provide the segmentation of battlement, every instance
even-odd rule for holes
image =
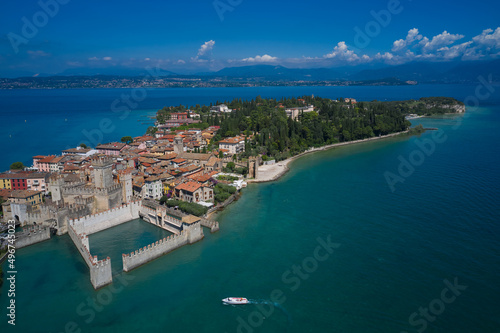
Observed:
[[[25,228],[23,228],[22,232],[16,233],[15,244],[16,248],[22,248],[42,241],[50,239],[50,227],[44,227],[37,225],[34,226],[32,226]]]
[[[166,243],[167,242],[173,242],[178,239],[186,236],[186,232],[182,231],[180,234],[176,235],[171,235],[160,240],[138,249],[128,254],[122,254],[122,257],[132,258],[134,256],[143,255],[151,252],[158,248],[163,247]]]
[[[94,168],[103,168],[112,166],[113,162],[114,164],[114,160],[112,157],[108,156],[96,156],[91,159],[91,163]]]
[[[128,254],[122,254],[123,268],[124,271],[129,271],[163,255],[187,244],[191,244],[202,239],[203,237],[203,232],[199,222],[186,227],[177,235],[172,235],[150,244],[146,247],[144,247]]]
[[[77,218],[69,219],[69,225],[73,226],[78,232],[83,233],[92,234],[115,226],[139,217],[139,212],[141,205],[141,201],[134,201],[129,203],[120,205],[109,210],[89,215],[81,216]]]
[[[29,235],[27,234],[35,233],[39,232],[45,229],[46,228],[39,225],[33,225],[31,226],[27,226],[22,228],[22,230],[19,234],[19,235],[24,234]]]
[[[68,195],[94,195],[96,191],[97,190],[93,187],[89,187],[85,186],[84,187],[85,183],[80,183],[79,185],[71,186],[66,186],[61,188],[63,194]]]
[[[188,244],[189,232],[184,231],[177,235],[172,235],[155,242],[128,254],[122,254],[123,270],[127,272],[148,262],[155,259],[184,245]]]
[[[97,256],[92,256],[89,249],[89,242],[87,234],[83,233],[82,234],[78,234],[71,224],[68,228],[68,233],[70,237],[82,256],[84,260],[88,266],[90,271],[90,278],[91,282],[95,289],[97,289],[108,284],[112,282],[111,263],[111,259],[108,257],[105,259],[98,260]]]
[[[121,183],[117,183],[115,184],[110,186],[106,188],[96,188],[94,191],[95,195],[99,195],[106,196],[112,193],[116,192],[121,191],[123,185]]]
[[[75,203],[81,205],[85,205],[92,204],[94,200],[90,197],[85,197],[85,198],[81,196],[77,196],[76,198],[75,196]]]

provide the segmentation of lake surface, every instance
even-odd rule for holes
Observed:
[[[89,237],[91,251],[112,258],[115,284],[96,291],[91,286],[87,267],[67,235],[18,251],[16,261],[18,268],[16,291],[17,324],[14,330],[8,326],[4,314],[0,326],[1,332],[60,332],[77,327],[83,332],[480,332],[499,332],[500,266],[500,187],[498,129],[500,122],[500,87],[496,87],[495,93],[464,115],[436,119],[422,118],[413,121],[442,131],[428,131],[418,137],[401,137],[343,147],[308,155],[293,162],[289,173],[277,182],[251,185],[243,191],[243,196],[218,216],[221,230],[213,235],[206,229],[202,242],[186,246],[126,274],[121,273],[120,254],[165,236],[151,225],[137,220]],[[162,89],[151,91],[141,105],[110,136],[110,140],[126,135],[140,135],[147,126],[134,123],[132,116],[139,118],[165,105],[193,104],[233,98],[297,96],[313,94],[324,97],[351,97],[361,100],[394,100],[432,96],[451,96],[463,100],[475,94],[475,86],[416,86],[410,87],[308,87],[197,89]],[[127,90],[70,90],[64,91],[0,91],[2,116],[17,124],[8,127],[13,130],[32,125],[18,120],[26,117],[4,113],[5,105],[50,104],[56,95],[67,102],[67,112],[81,118],[82,123],[93,124],[95,117],[113,117],[109,108],[110,96]],[[223,306],[219,300],[230,295],[251,298],[255,304],[243,306]],[[23,138],[27,145],[19,148],[19,156],[38,154],[35,143]],[[0,307],[6,311],[8,287],[4,282],[0,296]],[[85,102],[70,104],[70,100],[101,104],[82,115]],[[67,126],[61,126],[61,136],[72,138]],[[45,144],[53,153],[58,140]],[[75,125],[74,142],[78,142],[79,125]],[[42,124],[34,109],[32,122]],[[17,153],[8,151],[9,163]]]

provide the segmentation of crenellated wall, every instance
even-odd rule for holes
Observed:
[[[210,220],[206,218],[202,217],[201,220],[201,225],[205,227],[210,228],[211,233],[213,233],[217,231],[219,231],[219,222]]]
[[[141,205],[140,201],[135,201],[128,204],[124,205],[99,213],[69,220],[69,225],[73,226],[73,227],[78,234],[84,233],[88,235],[116,226],[120,224],[134,219],[139,218],[139,210]]]
[[[17,249],[25,247],[51,238],[50,229],[49,227],[33,226],[28,228],[24,228],[22,232],[16,233],[16,238],[15,245]]]
[[[198,222],[189,226],[185,226],[184,230],[178,235],[173,235],[151,244],[143,248],[129,254],[122,254],[123,266],[123,270],[127,272],[146,263],[187,244],[191,244],[200,240],[204,237],[200,223]]]
[[[106,285],[112,283],[111,259],[108,257],[102,260],[98,260],[96,256],[92,256],[89,250],[89,242],[87,234],[78,234],[71,225],[68,228],[68,233],[70,237],[85,261],[89,268],[90,274],[90,279],[92,284],[95,289],[97,289]]]

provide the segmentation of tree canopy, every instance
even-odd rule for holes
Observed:
[[[11,164],[10,169],[13,170],[20,170],[24,169],[24,166],[22,162],[15,162]]]

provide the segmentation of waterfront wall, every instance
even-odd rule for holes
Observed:
[[[78,234],[85,234],[89,235],[118,225],[125,222],[138,218],[141,205],[140,201],[135,201],[128,204],[124,205],[99,213],[69,220],[69,225],[73,227]]]
[[[219,230],[219,224],[217,221],[213,221],[203,217],[201,219],[201,225],[205,227],[210,228],[211,233],[215,232]]]
[[[123,270],[127,272],[146,263],[187,244],[191,244],[200,240],[204,237],[200,222],[187,226],[185,226],[183,231],[178,235],[173,235],[151,244],[143,248],[129,254],[122,254],[123,266]]]
[[[87,234],[78,234],[71,225],[68,228],[68,233],[73,242],[82,256],[84,260],[89,268],[90,274],[90,279],[92,284],[95,289],[97,289],[106,285],[112,283],[111,259],[108,257],[102,260],[98,260],[96,256],[91,256],[89,249],[89,242]]]
[[[49,227],[34,226],[32,227],[26,228],[21,232],[16,234],[16,247],[17,249],[21,248],[50,239],[51,235]]]

